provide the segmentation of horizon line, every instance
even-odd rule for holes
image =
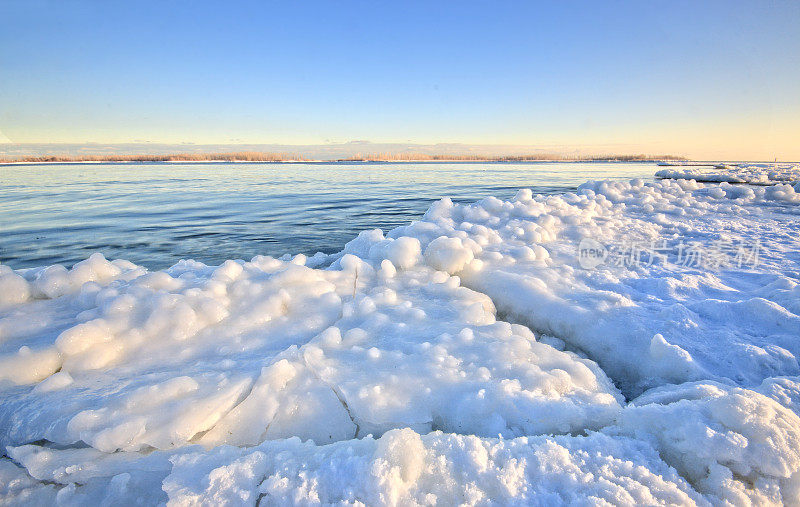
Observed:
[[[212,155],[229,154],[233,152],[282,153],[281,159],[286,160],[286,154],[293,154],[296,161],[311,160],[332,161],[358,158],[387,159],[460,159],[471,157],[477,160],[486,160],[520,158],[564,160],[608,159],[612,158],[673,159],[692,161],[734,161],[745,162],[798,163],[794,160],[775,157],[737,157],[724,154],[697,154],[690,156],[678,150],[650,150],[630,144],[618,143],[577,145],[559,144],[531,145],[507,144],[474,144],[455,142],[445,142],[429,144],[410,142],[378,142],[366,140],[351,140],[316,144],[247,143],[176,143],[148,141],[136,141],[107,143],[97,142],[50,142],[0,143],[0,159],[19,161],[26,159],[44,157],[72,157],[76,159],[85,157],[124,157],[127,161],[132,156],[173,156],[194,154]]]

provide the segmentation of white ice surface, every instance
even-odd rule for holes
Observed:
[[[800,375],[800,284],[800,194],[787,184],[764,187],[706,185],[687,180],[654,182],[593,182],[582,185],[577,192],[559,196],[534,196],[523,190],[511,202],[491,198],[469,205],[454,205],[446,199],[433,205],[421,221],[390,231],[389,237],[409,236],[419,238],[424,249],[443,244],[441,237],[458,238],[448,247],[453,252],[471,251],[474,260],[460,269],[453,269],[465,285],[489,296],[505,319],[524,324],[538,332],[556,337],[595,360],[628,397],[662,384],[712,378],[754,388],[769,376]],[[577,248],[587,237],[607,246],[652,245],[664,250],[667,259],[618,266],[610,261],[588,270],[578,263]],[[715,266],[677,264],[676,253],[684,244],[684,254],[694,242],[704,247],[695,249],[705,255],[715,250],[727,255],[729,263]],[[735,262],[739,246],[749,256],[758,245],[756,265]]]
[[[602,427],[620,410],[621,396],[595,363],[537,342],[528,328],[496,321],[490,299],[460,286],[458,279],[422,266],[398,273],[388,262],[378,269],[352,255],[340,260],[342,270],[315,270],[296,263],[260,257],[246,264],[230,261],[215,269],[185,261],[168,270],[102,286],[92,284],[69,296],[12,307],[4,320],[3,363],[20,366],[4,370],[10,384],[0,402],[0,443],[5,445],[44,440],[64,445],[84,442],[101,451],[165,449],[190,443],[254,445],[264,440],[296,436],[323,444],[407,426],[424,432],[434,429],[487,436],[570,432]],[[71,318],[55,318],[30,333],[29,322],[71,312]],[[33,371],[40,383],[30,386]]]
[[[98,254],[68,270],[58,267],[19,271],[0,266],[0,446],[0,504],[250,504],[343,503],[386,504],[522,503],[705,504],[794,504],[800,497],[800,195],[790,185],[754,186],[663,180],[655,182],[590,182],[563,196],[536,196],[522,189],[511,202],[490,198],[467,206],[440,200],[419,221],[388,232],[364,231],[337,255],[228,262],[216,267],[185,260],[162,272],[150,272],[124,261],[108,262]],[[578,263],[578,245],[587,238],[603,245],[662,243],[670,253],[681,245],[759,245],[758,263],[685,266],[663,259],[623,266],[608,261],[589,268]]]
[[[656,172],[656,177],[670,179],[692,179],[697,181],[712,182],[745,183],[760,185],[769,185],[777,183],[800,184],[800,165],[794,164],[763,164],[744,163],[740,164],[719,164],[713,167],[685,166],[680,169],[664,169]]]

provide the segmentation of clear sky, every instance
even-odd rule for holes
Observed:
[[[800,160],[800,5],[799,1],[493,2],[325,2],[79,1],[0,0],[0,139],[16,143],[67,142],[257,143],[314,144],[351,141],[489,144],[580,147],[618,147],[620,151],[680,153],[695,158],[723,158]]]

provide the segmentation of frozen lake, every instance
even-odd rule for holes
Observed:
[[[360,231],[373,228],[389,229],[419,218],[432,202],[448,195],[456,202],[470,202],[490,195],[508,199],[520,188],[530,188],[536,193],[564,193],[588,180],[642,178],[650,180],[657,167],[651,163],[459,163],[219,163],[187,164],[161,163],[30,165],[0,167],[0,232],[0,261],[16,269],[59,263],[69,266],[98,250],[108,258],[124,258],[152,269],[166,268],[181,259],[192,258],[212,265],[235,258],[249,259],[258,254],[277,256],[287,253],[337,252]]]

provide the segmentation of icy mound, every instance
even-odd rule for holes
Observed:
[[[293,439],[267,442],[252,448],[219,447],[211,451],[191,447],[175,453],[156,452],[146,456],[133,453],[103,455],[93,450],[53,450],[30,446],[11,449],[11,454],[37,479],[51,484],[36,483],[25,475],[12,487],[18,500],[48,499],[70,504],[91,504],[128,503],[138,498],[151,498],[153,503],[168,501],[168,505],[255,505],[257,501],[280,505],[300,504],[439,505],[522,502],[543,505],[605,501],[618,504],[705,504],[703,498],[657,455],[648,442],[596,434],[586,437],[521,437],[510,441],[439,433],[421,435],[409,429],[389,431],[376,441],[372,437],[322,446]]]
[[[777,183],[787,183],[795,186],[800,183],[800,165],[786,164],[738,164],[734,165],[720,164],[713,167],[696,167],[676,169],[666,169],[660,170],[654,175],[658,178],[673,179],[692,179],[697,181],[708,182],[747,183],[758,185],[771,185]]]
[[[625,408],[617,425],[603,430],[609,434],[636,437],[651,442],[662,458],[672,466],[698,490],[717,503],[726,503],[734,505],[796,503],[800,496],[800,420],[796,414],[767,397],[749,390],[704,382],[657,388],[642,395]]]
[[[45,440],[63,445],[84,442],[101,451],[173,448],[188,443],[254,445],[266,440],[296,436],[322,443],[381,433],[398,426],[490,436],[572,432],[606,425],[620,408],[618,393],[595,363],[537,342],[528,328],[495,321],[493,304],[487,297],[460,286],[458,279],[422,266],[400,272],[387,260],[376,269],[354,256],[346,256],[337,270],[317,270],[302,266],[303,256],[291,262],[259,257],[248,263],[227,262],[216,268],[185,261],[168,270],[106,284],[87,283],[75,294],[10,308],[1,314],[3,378],[23,385],[6,388],[0,396],[0,442],[6,445]]]
[[[490,296],[506,320],[522,323],[543,334],[555,336],[569,348],[583,352],[596,361],[624,392],[632,397],[652,386],[702,379],[726,379],[744,386],[758,386],[767,376],[798,375],[800,352],[800,241],[796,233],[800,226],[800,194],[787,184],[768,187],[739,187],[725,184],[709,186],[686,180],[646,183],[640,181],[587,183],[574,194],[535,197],[522,190],[512,202],[491,198],[469,205],[454,205],[447,199],[434,204],[422,220],[389,232],[390,239],[405,236],[419,238],[424,260],[438,269],[459,275],[466,286]],[[578,254],[582,241],[591,241],[608,254],[597,266],[582,267]],[[370,258],[383,239],[364,234],[345,249]]]
[[[423,436],[411,429],[391,430],[376,440],[370,437],[321,446],[297,439],[269,440],[255,447],[220,446],[210,451],[195,445],[171,451],[103,453],[91,448],[57,449],[34,445],[9,447],[9,453],[37,482],[15,467],[0,469],[6,476],[17,477],[9,489],[17,500],[58,498],[63,504],[126,503],[143,498],[172,505],[229,504],[302,504],[363,503],[367,505],[474,505],[488,502],[544,505],[605,502],[625,505],[794,504],[800,492],[800,418],[773,400],[752,391],[710,383],[695,383],[652,390],[621,411],[615,423],[589,436],[530,436],[509,440],[433,432]]]
[[[748,390],[711,383],[698,383],[660,388],[644,395],[622,411],[616,424],[603,430],[606,435],[593,434],[588,437],[525,438],[502,440],[435,434],[420,437],[409,430],[389,432],[380,440],[316,448],[309,445],[288,453],[282,444],[266,443],[256,450],[222,449],[217,453],[185,455],[173,460],[172,475],[164,481],[164,490],[179,503],[218,500],[221,494],[241,497],[261,495],[272,501],[332,502],[361,500],[368,504],[476,503],[490,499],[498,502],[521,501],[542,505],[603,500],[619,504],[654,504],[729,503],[734,505],[794,503],[800,496],[800,418],[771,399]],[[236,480],[245,471],[246,481]],[[701,498],[692,488],[706,495]]]

